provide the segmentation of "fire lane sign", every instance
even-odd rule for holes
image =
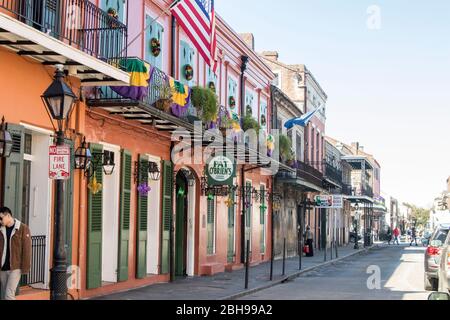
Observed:
[[[65,145],[63,146],[49,146],[49,178],[52,180],[70,180],[70,147]]]

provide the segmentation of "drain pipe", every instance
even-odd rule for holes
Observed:
[[[241,217],[241,263],[246,263],[246,252],[245,248],[246,244],[246,220],[245,222],[246,214],[245,199],[246,195],[245,184],[245,169],[244,171],[245,164],[243,164],[241,168],[241,206],[242,210]],[[247,68],[247,64],[249,59],[247,56],[241,56],[241,60],[242,62],[241,66],[240,85],[241,92],[240,101],[240,106],[241,126],[242,128],[244,115],[245,93],[245,82],[244,75]]]

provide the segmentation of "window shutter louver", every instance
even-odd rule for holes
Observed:
[[[148,195],[138,194],[137,219],[136,218],[137,223],[136,234],[137,232],[136,243],[136,278],[142,279],[146,276],[147,272],[146,273],[147,266],[146,262],[147,258],[147,241],[148,199]],[[139,181],[138,185],[142,183],[148,183],[148,171],[143,170],[139,170]],[[144,155],[140,155],[139,160],[139,168],[147,167],[149,161],[148,157]]]
[[[161,273],[165,274],[169,273],[170,251],[170,236],[172,219],[173,209],[173,164],[169,161],[163,161],[163,201],[162,205],[163,211],[163,219],[161,249]]]
[[[118,277],[118,281],[124,281],[128,280],[128,268],[129,246],[129,239],[131,200],[132,170],[132,157],[130,152],[123,149],[121,159],[121,165],[120,204],[120,210],[119,223],[120,227],[119,234],[119,245],[118,264],[119,268]]]

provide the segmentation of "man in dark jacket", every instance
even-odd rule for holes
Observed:
[[[1,300],[15,300],[16,291],[22,274],[28,274],[31,266],[31,236],[29,227],[22,223],[18,220],[13,218],[11,210],[6,207],[0,208],[0,221],[1,225],[0,232],[0,251],[1,265],[0,274],[1,296]]]

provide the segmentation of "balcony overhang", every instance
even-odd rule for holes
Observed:
[[[329,185],[333,186],[335,188],[342,188],[342,185],[338,183],[337,183],[332,179],[328,177],[325,176],[324,179],[325,183],[327,183]]]
[[[120,86],[125,86],[129,85],[130,77],[128,73],[123,71],[72,46],[38,30],[0,11],[0,46],[16,52],[16,54],[33,59],[45,65],[50,65],[63,64],[71,76],[79,78],[82,86],[105,86],[109,85]]]
[[[342,157],[342,159],[351,165],[353,169],[357,170],[361,170],[362,168],[362,163],[365,163],[365,166],[366,170],[373,170],[373,168],[372,164],[368,161],[366,157],[362,156],[346,156]]]
[[[369,203],[373,204],[374,202],[375,201],[371,198],[367,196],[344,196],[344,199],[346,199],[353,203]]]
[[[284,184],[288,184],[298,186],[305,192],[311,192],[326,193],[327,191],[321,187],[318,186],[303,179],[299,178],[294,175],[290,175],[285,173],[282,173],[277,175],[277,179],[276,181],[281,183]]]

